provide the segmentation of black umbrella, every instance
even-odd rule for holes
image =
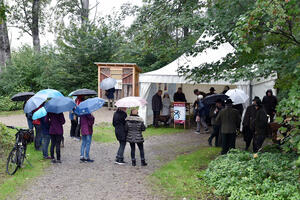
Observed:
[[[31,92],[21,92],[16,94],[10,99],[13,101],[27,101],[30,97],[34,96],[35,93]]]
[[[229,98],[227,95],[223,94],[212,94],[214,95],[210,95],[206,97],[203,99],[203,103],[210,104],[212,104],[216,103],[217,99],[221,99],[223,101]]]
[[[77,90],[76,90],[70,93],[69,96],[88,96],[97,95],[97,92],[93,90],[87,89],[79,89]]]

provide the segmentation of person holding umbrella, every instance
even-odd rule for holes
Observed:
[[[115,163],[120,165],[125,164],[124,159],[124,152],[126,144],[126,135],[125,127],[126,121],[125,121],[127,117],[126,108],[124,107],[119,107],[115,113],[114,112],[113,121],[113,125],[115,128],[115,133],[116,137],[119,142],[119,148],[116,157]]]

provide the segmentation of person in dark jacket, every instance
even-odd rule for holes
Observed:
[[[195,133],[198,134],[200,134],[201,124],[202,126],[203,127],[205,132],[209,132],[208,127],[205,121],[205,116],[206,118],[205,111],[205,106],[202,101],[203,97],[204,96],[200,95],[198,97],[198,102],[196,112],[196,118],[197,128]]]
[[[229,86],[225,86],[223,91],[222,94],[226,94],[226,92],[231,88]]]
[[[52,158],[48,156],[48,149],[51,138],[49,132],[50,125],[48,120],[46,119],[49,117],[45,116],[40,119],[42,131],[42,146],[43,158],[46,159],[50,159]]]
[[[241,121],[241,115],[240,115],[238,110],[237,110],[232,107],[232,103],[233,103],[231,99],[227,99],[225,103],[225,108],[220,111],[216,119],[216,123],[217,123],[221,125],[222,143],[222,149],[221,154],[223,155],[227,153],[231,148],[235,148],[236,132],[239,129]]]
[[[160,112],[161,111],[163,106],[162,104],[162,100],[161,96],[162,94],[162,90],[158,90],[158,91],[152,98],[152,102],[153,118],[153,125],[154,127],[158,127],[158,123]]]
[[[256,100],[256,106],[255,104],[256,111],[256,115],[254,123],[255,127],[255,131],[253,139],[253,152],[256,153],[261,148],[264,141],[267,135],[268,131],[268,118],[266,113],[262,106],[262,102],[260,100]]]
[[[205,95],[207,96],[209,96],[217,93],[214,92],[216,91],[214,87],[211,87],[210,90],[210,92]]]
[[[124,159],[124,152],[126,144],[126,138],[125,123],[126,123],[125,119],[127,118],[126,109],[127,108],[118,108],[113,117],[113,125],[115,128],[115,133],[116,137],[119,142],[119,148],[116,157],[115,163],[120,165],[125,164]]]
[[[74,125],[73,129],[75,126],[75,137],[79,142],[81,138],[80,137],[81,134],[80,133],[81,128],[80,127],[79,117],[74,113],[74,120],[76,121],[73,121],[73,127]],[[80,95],[76,97],[75,102],[77,106],[81,104],[80,103],[84,101],[85,99],[85,97],[81,95]],[[72,125],[71,128],[72,130]],[[72,121],[71,122],[72,124]]]
[[[182,91],[182,89],[180,86],[177,91],[174,95],[173,98],[174,102],[187,102],[185,95]]]
[[[255,106],[256,104],[256,100],[260,100],[260,98],[256,96],[255,96],[253,100],[252,101],[252,105],[248,106],[245,113],[242,124],[243,126],[243,131],[244,140],[246,143],[245,151],[246,149],[247,151],[250,146],[252,138],[253,140],[254,130],[254,122],[256,115],[256,110]]]
[[[208,140],[209,145],[212,146],[212,141],[215,136],[215,145],[216,147],[220,145],[218,143],[219,139],[220,129],[220,123],[219,125],[216,121],[216,118],[221,110],[223,109],[223,105],[222,107],[223,101],[221,99],[217,99],[215,106],[213,106],[211,107],[209,115],[211,119],[211,123],[213,127],[213,131],[211,135]]]
[[[70,135],[71,138],[74,138],[76,135],[76,128],[78,124],[78,118],[76,114],[74,112],[75,109],[73,109],[73,110],[69,112],[69,118],[71,122]]]
[[[50,150],[51,158],[53,163],[61,163],[61,157],[60,146],[63,136],[63,124],[65,124],[65,119],[63,113],[55,114],[57,113],[48,113],[48,121],[50,125],[49,132],[51,139],[51,143]],[[54,153],[54,148],[56,148],[56,152],[57,160],[55,160]]]
[[[88,114],[86,115],[80,116],[80,120],[82,139],[81,151],[80,158],[80,162],[94,162],[94,160],[90,159],[89,153],[92,139],[93,129],[94,120],[95,120],[94,116],[90,114]]]
[[[108,109],[111,110],[111,106],[114,110],[115,109],[114,98],[115,88],[113,88],[115,87],[111,88],[105,91],[105,94],[108,99]]]
[[[274,121],[274,117],[276,112],[277,100],[276,96],[273,95],[273,93],[271,89],[269,89],[268,91],[267,89],[266,96],[263,97],[262,103],[264,108],[266,112],[270,117],[270,122],[273,122]]]
[[[131,112],[130,116],[126,118],[125,130],[127,133],[126,141],[130,143],[131,151],[132,166],[136,166],[135,151],[135,145],[136,143],[140,151],[141,163],[142,166],[146,166],[147,164],[145,161],[144,149],[143,145],[144,139],[142,133],[143,130],[144,132],[146,128],[145,127],[144,122],[142,118],[138,116],[138,111],[137,109],[133,109]]]

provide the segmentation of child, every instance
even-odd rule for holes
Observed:
[[[42,131],[42,144],[43,158],[46,159],[50,159],[52,158],[48,156],[48,147],[50,142],[51,136],[50,138],[49,130],[50,126],[48,116],[45,116],[40,119]]]
[[[80,162],[94,162],[94,160],[90,159],[89,154],[92,137],[93,132],[94,116],[90,114],[88,114],[86,115],[80,116],[80,122],[82,138],[81,152],[80,157]],[[84,155],[85,152],[85,157]]]
[[[142,166],[146,166],[147,164],[145,161],[144,151],[143,144],[144,141],[142,133],[146,129],[142,118],[138,116],[138,110],[136,109],[132,109],[131,112],[130,116],[126,118],[125,130],[127,133],[126,141],[130,143],[131,151],[132,166],[136,166],[135,151],[135,145],[136,143],[140,151],[141,160],[141,164]]]
[[[65,119],[63,113],[55,114],[57,113],[48,113],[48,114],[50,125],[49,133],[51,138],[51,145],[50,149],[51,157],[53,163],[61,163],[61,159],[60,146],[63,136],[63,124],[65,123]],[[55,160],[54,153],[54,148],[56,148],[56,152],[57,160]]]

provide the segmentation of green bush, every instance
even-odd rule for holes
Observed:
[[[244,152],[239,150],[233,150],[225,156],[220,156],[215,160],[210,163],[208,168],[205,173],[204,178],[207,185],[212,188],[215,195],[233,200],[263,200],[261,199],[271,200],[275,199],[280,200],[296,200],[300,199],[299,173],[294,164],[296,157],[294,154],[271,153],[263,153],[254,155],[248,152]]]
[[[14,102],[10,100],[10,97],[0,96],[0,111],[8,111],[19,110],[23,108],[23,102]]]

